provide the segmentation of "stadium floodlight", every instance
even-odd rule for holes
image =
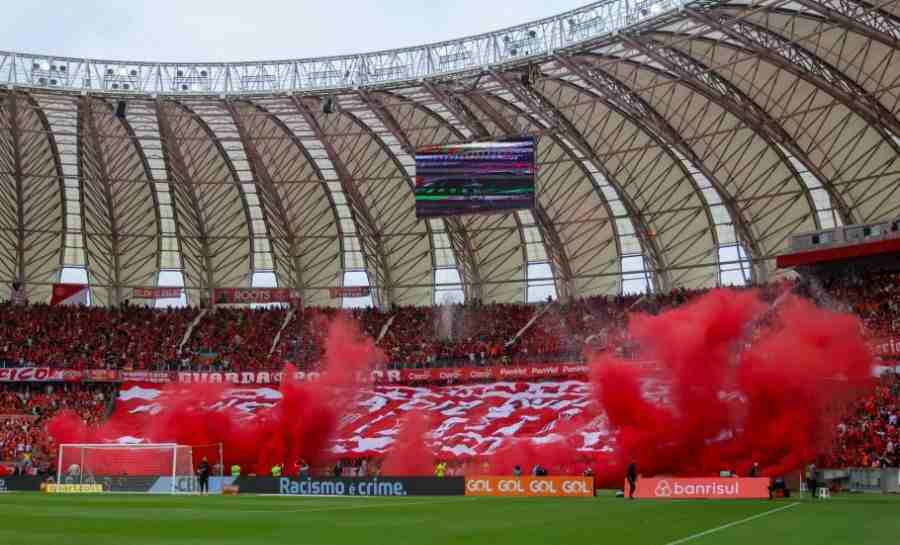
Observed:
[[[213,476],[222,476],[222,444],[196,446],[167,443],[136,443],[132,444],[104,443],[99,444],[81,443],[77,444],[60,444],[57,477],[59,483],[72,484],[103,484],[106,491],[177,493],[193,492],[197,489],[195,474],[194,449],[200,449],[200,457],[208,456],[210,465],[215,468]]]

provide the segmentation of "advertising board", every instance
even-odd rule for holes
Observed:
[[[401,477],[395,478],[383,477],[332,478],[248,477],[237,477],[234,483],[242,493],[257,493],[306,496],[353,496],[376,497],[403,496],[439,496],[464,494],[464,479],[460,477],[437,478],[433,477]]]
[[[769,497],[768,487],[771,481],[767,478],[640,478],[636,484],[635,497],[646,499],[765,499]],[[627,482],[624,489],[628,489]]]
[[[470,496],[528,497],[592,497],[594,493],[593,477],[520,477],[498,476],[478,476],[466,478],[465,489],[465,495]]]

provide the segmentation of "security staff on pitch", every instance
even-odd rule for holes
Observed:
[[[636,482],[638,475],[636,466],[636,462],[633,458],[628,467],[627,472],[627,478],[629,486],[629,499],[632,500],[634,499],[634,494],[636,486]]]
[[[206,457],[203,458],[198,467],[197,474],[198,478],[199,490],[200,494],[208,494],[208,487],[210,472],[210,465]]]
[[[280,464],[275,464],[271,469],[271,476],[277,478],[282,476],[282,469]]]
[[[234,479],[235,478],[239,477],[241,472],[241,466],[235,463],[231,467],[231,475]]]

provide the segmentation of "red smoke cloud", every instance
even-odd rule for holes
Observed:
[[[382,471],[383,475],[406,476],[427,476],[433,474],[435,461],[434,451],[427,445],[428,433],[432,428],[432,420],[423,410],[414,410],[406,415],[394,442],[382,465]]]
[[[516,464],[526,473],[537,463],[556,473],[578,473],[591,466],[601,486],[621,486],[627,463],[634,457],[642,474],[711,475],[728,468],[746,476],[752,463],[758,460],[765,475],[775,476],[800,467],[832,444],[836,420],[845,403],[870,384],[873,361],[856,317],[819,308],[809,301],[788,294],[773,304],[764,301],[756,290],[715,290],[684,305],[656,316],[633,315],[627,332],[638,347],[638,360],[656,362],[651,366],[609,355],[596,356],[591,363],[595,404],[573,419],[559,421],[553,431],[560,440],[543,437],[520,437],[497,451],[489,460],[477,460],[473,472],[511,473]],[[245,470],[267,473],[272,464],[304,458],[312,465],[327,460],[328,441],[345,408],[349,408],[360,371],[378,356],[371,339],[362,339],[352,326],[339,321],[331,326],[326,353],[326,371],[317,383],[298,383],[289,378],[281,384],[282,402],[249,421],[234,409],[216,410],[210,406],[221,399],[222,385],[193,385],[175,397],[174,402],[137,435],[154,441],[190,444],[225,442],[226,465],[237,461]],[[439,414],[417,413],[408,416],[383,467],[383,474],[423,475],[432,473],[435,456],[427,441],[430,428],[441,420]],[[133,427],[114,418],[97,430],[87,429],[71,415],[62,415],[50,422],[51,432],[60,442],[98,442],[136,433]],[[604,438],[611,448],[603,455],[577,451],[585,423],[606,418],[610,435]]]
[[[160,397],[166,404],[155,418],[148,419],[145,429],[135,430],[133,421],[124,422],[114,417],[98,428],[88,429],[73,413],[60,414],[49,422],[48,429],[58,443],[91,443],[110,442],[124,436],[136,436],[151,442],[197,445],[224,443],[225,466],[237,463],[246,471],[266,475],[275,463],[286,463],[288,467],[301,458],[313,465],[327,460],[329,440],[350,400],[355,397],[365,370],[382,356],[372,339],[362,336],[354,323],[339,317],[330,324],[325,348],[324,371],[319,380],[301,383],[294,379],[294,368],[288,365],[284,370],[280,390],[283,399],[273,407],[258,411],[252,420],[235,408],[223,408],[215,405],[222,399],[222,391],[233,386],[218,384],[192,385],[188,388],[174,384],[165,386],[169,395]],[[215,449],[194,449],[194,463],[198,462],[201,455],[212,454]]]
[[[634,316],[628,332],[640,344],[642,356],[659,362],[653,369],[609,356],[594,360],[592,379],[600,406],[604,409],[617,440],[616,452],[608,460],[598,460],[597,479],[604,484],[620,484],[628,461],[635,458],[642,474],[710,475],[728,468],[746,476],[754,460],[759,462],[765,475],[780,475],[814,459],[833,439],[837,413],[852,397],[871,382],[873,361],[856,317],[826,310],[792,295],[786,295],[769,312],[756,291],[716,290],[686,305],[655,316]],[[668,389],[667,402],[645,400],[643,386],[656,380]]]
[[[776,476],[801,467],[831,445],[839,411],[863,389],[870,386],[873,361],[857,317],[816,307],[812,302],[786,293],[774,305],[764,301],[757,290],[715,290],[683,306],[654,315],[633,314],[627,332],[638,347],[637,362],[602,353],[591,360],[591,378],[597,404],[573,421],[561,422],[554,431],[562,439],[537,445],[531,437],[521,437],[501,449],[488,461],[492,473],[510,474],[516,464],[526,473],[537,463],[556,473],[580,473],[590,466],[600,486],[621,486],[628,461],[635,459],[642,475],[668,474],[692,476],[714,475],[726,468],[747,476],[753,462],[759,462],[764,475]],[[598,455],[578,452],[575,436],[586,422],[597,417],[608,419],[610,453]]]

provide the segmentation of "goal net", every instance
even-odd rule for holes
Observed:
[[[105,491],[111,491],[189,493],[197,490],[196,470],[202,458],[206,457],[212,470],[210,476],[221,476],[221,445],[210,445],[194,446],[174,444],[63,444],[59,447],[58,470],[58,482],[69,484],[102,484]]]

